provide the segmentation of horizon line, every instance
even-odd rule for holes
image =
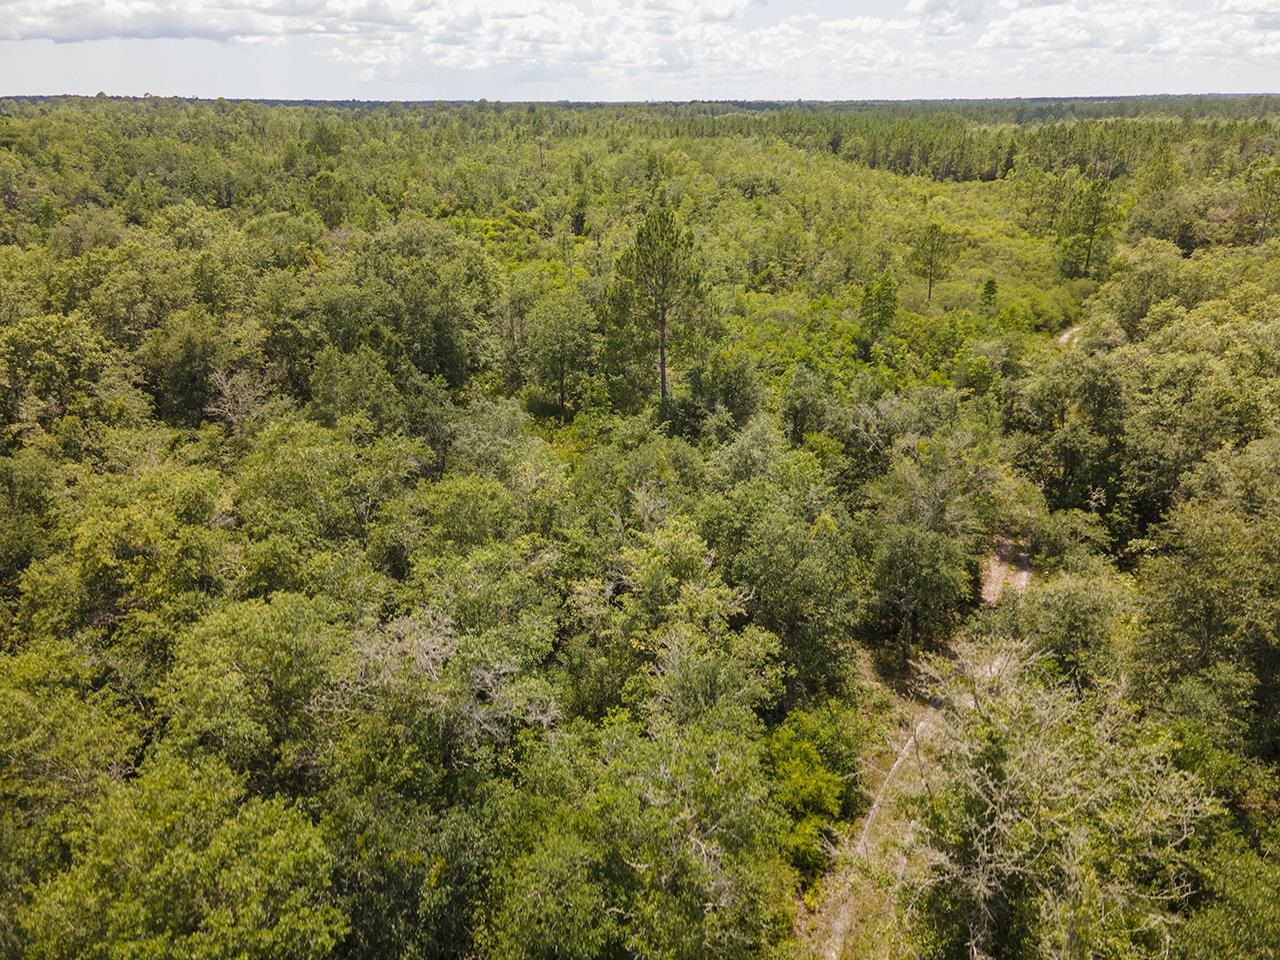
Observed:
[[[114,94],[101,91],[93,94],[67,93],[40,94],[0,93],[0,101],[105,100],[124,101],[175,100],[210,103],[224,102],[287,105],[463,105],[632,106],[727,105],[868,105],[1101,102],[1113,101],[1280,98],[1280,91],[1211,91],[1191,93],[1156,93],[981,97],[889,97],[867,98],[691,98],[686,100],[666,99],[608,99],[588,100],[567,98],[547,99],[437,98],[402,99],[370,98],[325,98],[254,96],[220,96],[169,94]]]

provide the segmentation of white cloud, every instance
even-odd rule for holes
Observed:
[[[1050,3],[1004,2],[1005,15],[992,21],[978,42],[979,48],[1019,50],[1055,58],[1087,50],[1123,59],[1127,67],[1134,61],[1148,65],[1164,64],[1189,68],[1208,61],[1261,60],[1274,55],[1279,40],[1259,11],[1268,6],[1273,11],[1280,10],[1277,0],[1218,0],[1212,5],[1162,0],[1132,0],[1126,3],[1099,2],[1095,0],[1069,0]],[[1102,62],[1095,57],[1090,64]]]
[[[875,35],[908,32],[918,29],[918,24],[910,19],[886,19],[875,17],[860,16],[851,18],[845,18],[823,22],[822,29],[839,33]]]
[[[146,52],[206,40],[201,57],[253,64],[249,50],[257,50],[265,71],[286,62],[302,87],[310,77],[316,89],[345,81],[348,96],[361,96],[361,86],[422,92],[417,86],[453,76],[461,88],[500,97],[537,89],[586,99],[611,96],[696,97],[830,97],[1024,94],[1030,83],[1057,83],[1061,93],[1084,92],[1111,76],[1122,91],[1134,76],[1170,78],[1181,86],[1189,76],[1241,77],[1236,87],[1268,72],[1280,56],[1280,0],[870,0],[854,5],[831,0],[147,0],[0,0],[0,39],[10,52],[41,41],[88,46],[126,43],[146,61]],[[27,89],[33,55],[10,69],[0,48],[0,81],[11,89]]]
[[[908,0],[907,11],[917,17],[930,32],[942,35],[954,34],[979,22],[984,14],[987,6],[985,0]]]

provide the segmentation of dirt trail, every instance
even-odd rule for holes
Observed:
[[[825,897],[806,921],[802,934],[813,946],[813,953],[825,960],[842,960],[857,920],[859,928],[860,957],[890,956],[892,932],[884,927],[892,918],[893,905],[886,892],[878,886],[875,871],[883,852],[879,848],[910,827],[906,824],[893,824],[898,790],[908,771],[920,775],[909,763],[940,717],[934,705],[915,705],[911,710],[910,729],[881,780],[859,828],[848,832],[835,853],[832,870],[823,883]],[[1025,546],[1002,537],[998,539],[984,571],[982,597],[987,606],[998,603],[1006,588],[1020,593],[1028,587],[1031,576],[1030,556]],[[988,676],[1004,668],[1000,658],[978,668],[977,672]]]
[[[1072,344],[1082,329],[1084,324],[1077,324],[1062,333],[1057,339],[1058,346],[1068,346]]]
[[[1020,593],[1025,590],[1030,580],[1031,570],[1029,553],[1024,546],[1004,538],[998,538],[995,545],[995,550],[988,559],[983,578],[982,595],[984,603],[991,605],[998,603],[1006,586]]]
[[[894,801],[893,789],[911,769],[910,761],[921,736],[926,734],[934,714],[933,708],[916,706],[904,726],[901,744],[886,744],[890,749],[867,764],[865,775],[868,789],[874,789],[872,802],[861,822],[851,822],[833,857],[832,867],[822,883],[821,900],[812,913],[802,917],[801,937],[810,944],[812,955],[827,960],[841,960],[857,921],[861,933],[874,941],[876,925],[890,921],[892,904],[884,896],[874,874],[875,854],[882,839],[879,828],[893,819],[881,815],[886,805]],[[864,957],[868,952],[860,950],[852,956]]]
[[[868,842],[879,815],[886,791],[894,781],[901,767],[909,758],[925,726],[934,718],[931,712],[922,723],[916,725],[897,756],[880,786],[866,815],[854,849],[857,854],[863,856],[868,855]]]

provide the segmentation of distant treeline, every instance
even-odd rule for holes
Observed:
[[[254,101],[240,100],[191,101],[168,98],[14,98],[0,101],[0,146],[23,147],[19,126],[23,119],[54,119],[72,110],[82,121],[86,110],[115,129],[110,139],[134,139],[157,132],[145,117],[172,119],[175,111],[193,121],[177,130],[189,142],[218,146],[230,136],[247,134],[261,140],[280,128],[281,114],[317,125],[331,113],[372,132],[421,138],[428,143],[473,143],[609,135],[617,137],[775,137],[808,150],[827,151],[870,168],[956,181],[998,179],[1020,165],[1058,172],[1074,167],[1082,173],[1110,178],[1133,172],[1141,158],[1176,146],[1196,176],[1225,166],[1228,173],[1275,154],[1280,143],[1280,95],[1221,95],[1007,100],[798,102],[743,101],[635,104],[554,104],[439,101],[428,103]],[[212,118],[239,118],[244,125],[219,123],[213,131]]]

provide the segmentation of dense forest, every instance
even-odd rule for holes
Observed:
[[[290,104],[102,98],[0,101],[0,957],[43,958],[1069,958],[1275,958],[1280,955],[1280,181],[1280,98],[1216,98],[884,104]],[[1021,568],[1017,588],[991,589],[991,570]]]

